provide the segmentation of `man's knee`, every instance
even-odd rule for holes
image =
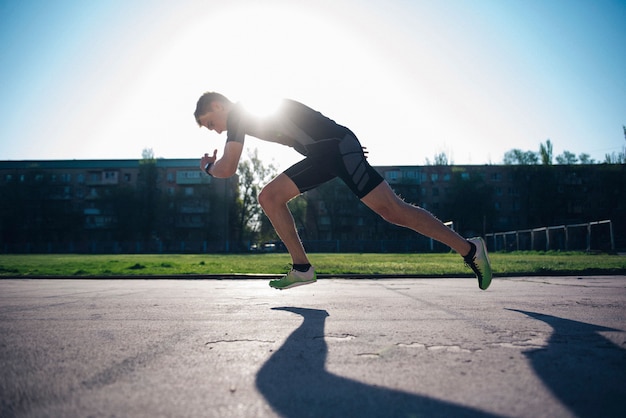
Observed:
[[[260,192],[257,199],[263,209],[279,206],[283,206],[300,193],[295,184],[287,177],[283,173],[265,186]]]
[[[368,205],[371,209],[388,222],[398,225],[402,225],[406,224],[407,209],[409,208],[413,209],[414,207],[405,202],[399,197],[394,194],[385,196],[386,198],[370,202]]]
[[[261,190],[257,198],[258,202],[263,209],[264,209],[270,206],[275,199],[275,197],[272,193],[270,188],[268,188],[269,184]]]
[[[277,205],[284,205],[292,198],[288,196],[284,196],[279,187],[275,184],[269,183],[261,190],[257,198],[258,201],[261,207],[264,209],[273,207]]]

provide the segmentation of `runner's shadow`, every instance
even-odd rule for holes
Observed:
[[[495,416],[478,410],[423,396],[367,384],[329,373],[325,367],[328,349],[324,337],[325,320],[328,315],[327,311],[292,307],[272,308],[301,315],[304,319],[301,325],[290,335],[282,346],[266,361],[257,374],[256,383],[257,387],[275,411],[285,417],[409,417],[413,416],[436,417],[490,417]]]
[[[535,372],[558,399],[575,415],[581,417],[626,417],[626,351],[597,332],[604,331],[622,331],[614,329],[538,313],[512,309],[508,310],[522,313],[534,319],[542,321],[554,328],[546,347],[525,352]]]

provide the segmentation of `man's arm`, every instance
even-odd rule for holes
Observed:
[[[226,143],[225,146],[223,156],[219,159],[217,159],[217,150],[214,151],[213,156],[206,155],[202,157],[200,165],[203,171],[207,171],[209,175],[219,178],[225,178],[230,177],[235,174],[238,166],[239,160],[241,156],[243,148],[243,143],[232,141]],[[208,171],[204,168],[209,165]]]

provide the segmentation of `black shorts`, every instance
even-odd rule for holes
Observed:
[[[369,193],[383,181],[381,175],[367,162],[361,145],[355,135],[349,134],[342,139],[335,139],[323,141],[307,148],[307,157],[289,168],[283,172],[296,184],[301,194],[337,177],[341,178],[360,200]]]

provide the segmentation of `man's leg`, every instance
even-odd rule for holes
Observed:
[[[287,206],[289,201],[300,194],[300,192],[295,184],[285,173],[279,175],[264,187],[258,197],[259,204],[260,204],[291,256],[293,264],[309,264],[309,261],[297,232],[293,217]]]
[[[466,256],[471,251],[471,246],[468,241],[446,226],[429,212],[419,207],[411,205],[405,202],[396,195],[387,182],[383,181],[378,186],[361,199],[366,205],[389,222],[397,225],[409,228],[421,234],[434,239],[445,244],[453,249],[462,256]]]
[[[485,244],[481,238],[473,238],[468,241],[446,226],[429,212],[419,207],[411,205],[403,201],[395,194],[387,182],[383,181],[362,199],[365,204],[389,222],[412,229],[417,232],[434,239],[447,245],[463,256],[465,262],[474,272],[477,278],[480,289],[485,290],[489,287],[492,277],[492,271]]]
[[[291,256],[293,267],[286,275],[279,279],[270,281],[270,287],[281,290],[317,282],[315,270],[310,264],[297,232],[293,217],[287,206],[289,201],[300,194],[298,187],[284,172],[278,176],[263,188],[258,198],[259,202]]]

